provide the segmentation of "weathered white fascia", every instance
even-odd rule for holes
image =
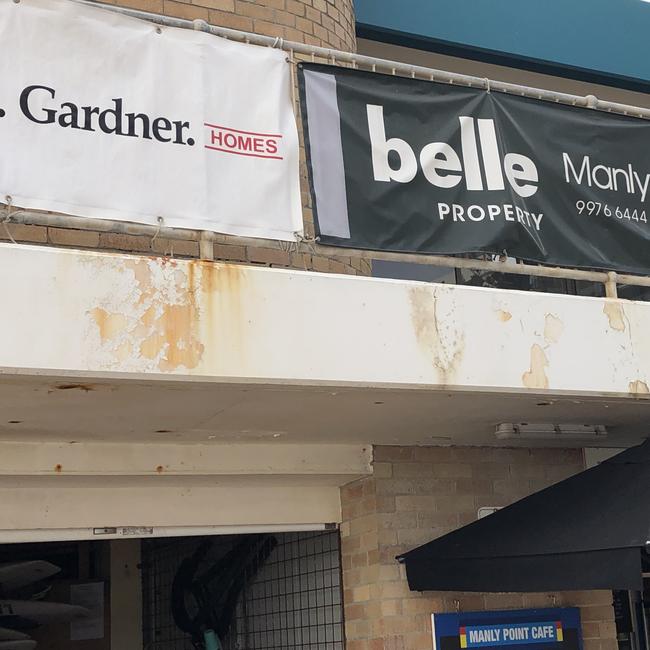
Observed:
[[[341,521],[340,486],[371,474],[371,449],[362,445],[326,444],[178,444],[14,442],[0,441],[0,541],[24,541],[30,539],[76,539],[81,529],[129,526],[142,527],[263,526],[292,528]]]
[[[650,381],[650,303],[376,279],[216,263],[0,244],[1,300],[4,315],[0,321],[0,365],[5,372],[40,371],[97,376],[124,373],[133,378],[190,378],[194,381],[227,379],[290,384],[353,385],[485,390],[523,394],[549,392],[646,397]]]
[[[349,444],[188,444],[152,443],[141,444],[130,442],[117,443],[65,442],[22,442],[0,441],[0,486],[4,477],[67,477],[66,480],[99,478],[174,477],[211,479],[210,484],[217,478],[221,483],[273,479],[282,484],[306,482],[312,484],[341,485],[372,473],[371,464],[371,447]]]

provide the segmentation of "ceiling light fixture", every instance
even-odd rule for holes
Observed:
[[[496,426],[495,437],[500,440],[555,440],[559,441],[568,440],[585,440],[592,441],[601,440],[607,437],[607,431],[605,426],[599,425],[561,424],[533,423],[503,423]]]

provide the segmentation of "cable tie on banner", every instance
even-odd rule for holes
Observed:
[[[315,243],[317,243],[319,239],[318,237],[306,237],[303,233],[295,232],[296,239],[299,244],[305,245],[311,254],[316,254]]]
[[[276,37],[274,42],[272,46],[272,48],[276,48],[283,49],[283,38],[281,37]]]
[[[164,220],[162,216],[158,216],[157,219],[157,228],[153,236],[151,242],[151,246],[154,243],[160,233],[161,229],[162,228],[164,224]]]
[[[489,93],[491,92],[491,83],[490,79],[486,77],[484,80],[485,80],[486,88],[486,92]]]
[[[309,244],[313,244],[317,242],[319,238],[313,237],[308,237],[304,235],[305,234],[297,231],[294,234],[298,243]]]
[[[5,197],[5,201],[7,206],[7,212],[6,216],[2,221],[3,226],[9,239],[10,239],[13,244],[17,244],[10,231],[7,224],[11,221],[12,211],[12,198],[9,194]]]

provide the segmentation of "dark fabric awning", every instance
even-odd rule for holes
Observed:
[[[513,592],[597,589],[642,589],[642,558],[650,538],[650,439],[641,445],[627,450],[595,467],[523,499],[486,517],[461,528],[398,557],[405,564],[410,588],[415,591],[440,590],[462,591]]]

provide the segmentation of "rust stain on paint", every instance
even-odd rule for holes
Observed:
[[[636,394],[650,394],[650,389],[645,381],[637,380],[629,382],[629,392]]]
[[[563,332],[564,328],[563,322],[555,315],[550,313],[545,316],[544,339],[550,343],[557,343]]]
[[[603,311],[607,317],[611,328],[617,331],[625,331],[625,314],[621,302],[616,300],[609,299],[604,302]]]
[[[133,344],[129,341],[123,341],[115,350],[115,358],[120,362],[124,362],[131,358],[133,351]]]
[[[426,354],[430,355],[432,364],[438,371],[443,383],[448,385],[452,381],[464,354],[464,335],[455,328],[457,324],[451,312],[446,318],[440,316],[437,296],[427,287],[412,287],[409,293],[409,297],[411,308],[411,319],[416,339],[420,347]]]
[[[166,261],[153,258],[126,258],[114,263],[111,269],[114,275],[115,290],[106,293],[101,301],[92,305],[88,311],[90,326],[99,340],[98,356],[105,367],[170,372],[180,369],[193,369],[204,363],[216,362],[215,351],[224,351],[224,342],[228,343],[226,350],[231,362],[244,364],[246,322],[242,297],[243,286],[247,279],[246,268],[238,265],[195,260],[171,264]],[[92,272],[106,274],[104,260],[94,262]],[[210,358],[206,358],[206,349],[210,351]]]
[[[530,369],[522,375],[522,382],[525,387],[533,389],[547,389],[549,384],[545,369],[549,364],[548,360],[544,351],[540,345],[535,344],[531,347],[530,362]]]
[[[126,328],[126,318],[121,314],[110,313],[98,307],[92,310],[91,314],[99,329],[100,338],[104,341],[115,338]]]
[[[190,287],[194,287],[197,294],[201,296],[203,324],[202,331],[205,338],[205,344],[212,351],[223,345],[224,340],[228,341],[229,354],[236,358],[242,369],[246,364],[246,354],[247,346],[244,340],[245,314],[242,299],[242,295],[247,279],[246,269],[242,265],[217,263],[207,261],[193,260],[189,262],[188,277]]]
[[[128,259],[120,268],[121,272],[131,272],[135,284],[122,304],[103,304],[91,310],[90,315],[96,325],[103,347],[111,354],[114,363],[127,363],[137,353],[164,373],[183,367],[189,369],[195,368],[201,360],[204,348],[198,337],[200,316],[195,289],[190,285],[186,274],[171,266],[152,259]]]
[[[60,384],[56,385],[56,390],[80,390],[84,392],[90,392],[95,390],[94,386],[90,384],[85,384],[73,383],[71,384]]]
[[[437,330],[435,322],[435,298],[425,289],[418,287],[410,289],[411,319],[418,342],[428,347],[436,345],[438,341]]]
[[[139,288],[140,294],[139,303],[142,304],[151,296],[153,289],[151,285],[151,270],[149,266],[149,261],[145,259],[139,260],[126,260],[125,267],[133,271],[136,282]]]
[[[512,315],[510,312],[503,310],[499,309],[498,311],[497,309],[497,315],[500,321],[504,322],[508,322],[512,319]]]
[[[150,359],[160,358],[159,367],[161,371],[170,371],[182,366],[189,368],[195,368],[198,364],[205,348],[193,335],[194,326],[198,318],[197,310],[192,299],[188,303],[179,305],[165,305],[161,307],[161,314],[156,318],[148,329],[149,333],[140,345],[140,351],[143,356]]]
[[[238,304],[245,271],[242,266],[234,264],[223,264],[198,260],[190,260],[188,273],[190,286],[196,286],[196,277],[200,278],[198,289],[207,297],[237,298]]]

